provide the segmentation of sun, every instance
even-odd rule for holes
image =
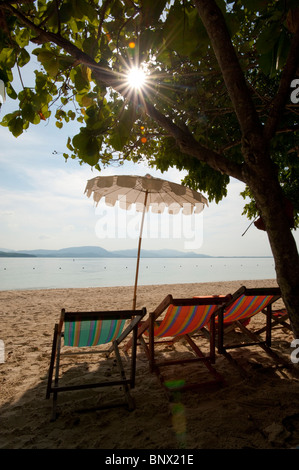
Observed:
[[[131,88],[136,89],[140,89],[144,86],[146,79],[145,73],[142,69],[137,67],[134,67],[129,70],[127,77],[128,84]]]

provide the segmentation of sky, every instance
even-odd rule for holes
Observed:
[[[164,173],[147,167],[144,163],[136,164],[128,163],[120,167],[111,165],[99,172],[86,165],[81,165],[75,160],[65,160],[62,154],[66,151],[67,136],[74,137],[76,131],[73,124],[67,124],[61,129],[56,128],[54,118],[48,122],[43,121],[37,126],[31,125],[27,131],[16,139],[7,128],[0,126],[0,249],[15,250],[48,249],[54,250],[68,247],[83,246],[99,246],[110,251],[137,248],[141,215],[133,210],[127,212],[116,207],[108,208],[102,200],[96,208],[94,201],[84,194],[87,180],[100,175],[127,174],[143,176],[148,173],[156,177],[179,183],[185,174],[174,168]],[[250,222],[242,213],[245,202],[240,193],[244,188],[244,184],[232,178],[228,188],[228,196],[219,203],[210,202],[201,214],[191,216],[170,216],[166,213],[155,216],[149,212],[146,216],[142,243],[142,249],[173,249],[181,251],[189,251],[214,256],[272,256],[266,233],[256,229],[253,224],[242,237]],[[16,103],[7,97],[0,111],[0,120],[6,114],[16,109]],[[299,234],[294,232],[298,246]]]

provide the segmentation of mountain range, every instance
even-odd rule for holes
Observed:
[[[98,246],[81,246],[79,247],[72,247],[55,250],[47,250],[43,249],[14,251],[3,248],[0,248],[0,257],[11,257],[18,258],[16,257],[62,258],[137,258],[137,249],[110,251]],[[200,254],[193,252],[184,252],[170,249],[156,250],[145,250],[141,249],[141,258],[269,258],[272,256],[215,256]]]
[[[110,251],[98,246],[82,246],[80,247],[73,247],[56,250],[51,250],[39,249],[33,250],[11,251],[4,248],[0,249],[0,257],[35,257],[58,258],[112,258],[122,258],[137,257],[137,249]],[[198,254],[193,252],[183,252],[174,250],[166,249],[164,250],[141,250],[141,257],[146,258],[193,258],[197,257],[204,258],[209,258],[209,255]]]

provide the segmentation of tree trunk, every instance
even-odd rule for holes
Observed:
[[[274,259],[278,285],[281,289],[282,297],[288,313],[295,338],[299,338],[299,257],[297,247],[290,226],[282,191],[275,173],[269,173],[269,169],[259,167],[258,172],[267,175],[267,180],[262,179],[258,176],[249,177],[248,184],[252,191],[259,210],[263,219],[266,229]]]
[[[295,338],[299,338],[299,261],[298,252],[295,241],[292,235],[290,228],[287,226],[277,218],[276,222],[277,226],[276,230],[269,230],[267,231],[272,251],[274,258],[278,284],[281,290],[283,299],[288,313]]]

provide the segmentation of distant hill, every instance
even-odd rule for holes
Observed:
[[[23,253],[13,252],[6,252],[0,251],[0,257],[32,257],[36,257],[35,255]]]
[[[58,258],[107,258],[111,257],[116,258],[120,258],[137,257],[137,249],[113,251],[109,251],[97,246],[83,246],[81,247],[73,247],[56,250],[46,250],[42,249],[32,250],[26,250],[10,252],[0,252],[0,257],[35,257]],[[210,256],[167,249],[165,250],[141,250],[141,257],[144,258],[192,258],[196,257],[205,258]]]
[[[137,249],[110,251],[98,246],[82,246],[80,247],[72,247],[55,250],[47,250],[41,249],[33,250],[11,251],[1,248],[0,251],[0,257],[32,257],[55,258],[136,258],[137,254]],[[193,252],[183,252],[169,249],[159,250],[145,250],[141,249],[141,258],[269,258],[272,256],[213,256],[195,253]]]
[[[202,258],[210,258],[210,255],[205,255],[199,254],[192,252],[184,252],[168,249],[163,250],[141,250],[141,257],[146,258],[193,258],[197,257]],[[131,250],[127,250],[113,251],[114,255],[121,257],[137,257],[137,249],[133,249]]]
[[[91,258],[100,257],[112,257],[114,252],[110,252],[100,247],[94,246],[83,246],[81,247],[75,247],[65,248],[57,250],[47,250],[43,249],[31,250],[22,250],[22,254],[23,253],[29,254],[38,257],[45,257],[66,258],[84,258],[93,257]]]

